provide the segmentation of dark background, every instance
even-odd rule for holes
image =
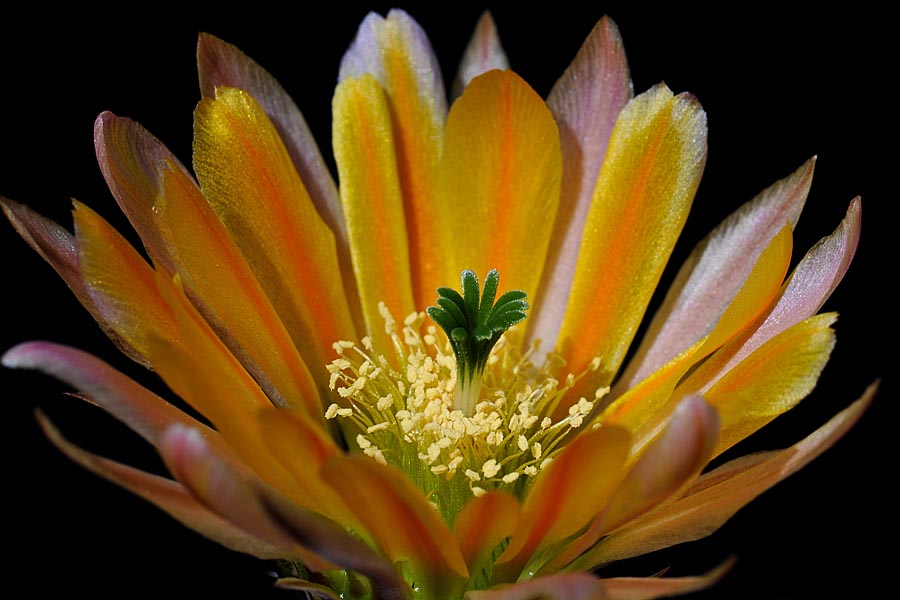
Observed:
[[[838,13],[758,5],[741,9],[653,9],[641,3],[610,2],[583,9],[559,1],[538,9],[515,8],[515,4],[400,3],[426,28],[448,80],[483,8],[491,8],[513,68],[545,96],[598,18],[609,13],[622,31],[637,93],[662,80],[675,91],[693,91],[708,112],[710,159],[675,259],[683,258],[697,240],[736,207],[816,154],[819,158],[812,190],[795,236],[796,256],[837,226],[853,196],[863,196],[863,238],[853,266],[825,309],[840,311],[837,347],[815,393],[743,447],[747,450],[783,448],[801,439],[859,396],[871,381],[883,377],[881,392],[858,426],[814,463],[753,502],[711,538],[651,555],[610,570],[609,574],[649,575],[669,567],[669,575],[698,575],[734,555],[738,563],[720,585],[696,598],[756,598],[883,597],[891,587],[897,534],[894,493],[888,491],[896,476],[895,381],[894,318],[887,313],[887,296],[896,284],[897,251],[886,242],[897,191],[886,183],[896,170],[895,54],[889,50],[887,16],[867,13],[856,3]],[[199,98],[195,66],[196,33],[204,30],[235,44],[272,72],[295,98],[327,155],[330,150],[330,101],[340,58],[368,9],[384,13],[390,5],[335,2],[312,10],[298,3],[296,15],[257,1],[229,10],[222,3],[202,12],[148,3],[122,8],[6,16],[0,28],[0,140],[0,194],[30,206],[70,227],[69,198],[82,200],[124,230],[125,226],[96,166],[92,142],[93,119],[104,109],[138,120],[189,165],[193,107]],[[48,443],[35,424],[33,409],[41,407],[71,440],[93,451],[151,469],[159,467],[154,452],[107,415],[63,395],[69,388],[32,372],[0,372],[3,408],[4,585],[22,597],[84,593],[95,598],[288,598],[289,594],[272,590],[268,564],[223,549],[190,532],[153,507],[72,464]],[[86,348],[144,381],[153,382],[118,354],[53,273],[4,223],[0,223],[4,311],[0,346],[42,338]]]

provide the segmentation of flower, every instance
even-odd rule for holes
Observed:
[[[846,270],[859,236],[859,202],[852,203],[845,222],[802,260],[786,284],[791,233],[813,174],[811,161],[739,210],[697,248],[626,370],[623,360],[688,210],[705,158],[705,118],[696,100],[658,86],[632,99],[616,28],[604,19],[546,105],[512,72],[480,72],[504,60],[486,19],[472,42],[487,53],[472,53],[461,71],[470,83],[445,120],[442,85],[423,34],[406,14],[394,11],[386,20],[371,16],[345,59],[335,103],[335,143],[342,210],[298,115],[276,83],[234,48],[209,36],[200,39],[201,86],[206,97],[196,112],[195,171],[204,195],[163,146],[133,122],[105,113],[97,121],[98,156],[111,189],[141,235],[152,269],[95,213],[78,203],[75,238],[20,205],[5,201],[8,217],[51,262],[125,352],[155,369],[176,393],[215,425],[213,432],[96,360],[72,349],[40,343],[16,347],[5,356],[7,366],[39,368],[68,381],[157,446],[179,484],[170,484],[71,447],[46,423],[49,437],[74,459],[155,502],[190,526],[227,546],[267,558],[288,558],[310,569],[280,584],[298,589],[362,585],[344,594],[395,593],[440,597],[537,575],[500,595],[521,598],[551,588],[559,594],[642,593],[647,582],[597,579],[568,573],[706,534],[757,494],[831,444],[860,413],[866,398],[789,451],[700,474],[710,460],[796,403],[812,388],[832,346],[831,315],[814,315]],[[467,267],[484,277],[485,290],[507,282],[528,294],[530,317],[476,362],[487,362],[481,388],[456,401],[461,363],[421,313]],[[705,578],[664,580],[666,594],[715,581],[717,571]],[[483,294],[465,273],[462,302]],[[575,76],[600,56],[603,75]],[[575,176],[596,170],[606,154],[596,186]],[[542,357],[554,339],[563,364]],[[513,209],[492,208],[499,198]]]

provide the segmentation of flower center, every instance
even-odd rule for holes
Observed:
[[[474,331],[477,326],[453,335],[459,324],[448,332],[447,340],[439,339],[436,326],[425,323],[424,312],[408,314],[400,328],[383,303],[378,305],[397,360],[391,361],[365,337],[360,345],[342,340],[333,345],[339,357],[328,365],[331,387],[342,400],[327,407],[325,417],[339,420],[344,434],[367,456],[405,471],[448,522],[452,522],[471,495],[481,495],[490,490],[502,490],[521,497],[530,479],[550,462],[570,430],[581,427],[608,388],[598,389],[593,398],[566,398],[566,394],[585,373],[568,375],[561,382],[552,375],[560,370],[562,360],[550,354],[539,366],[530,361],[536,346],[522,353],[517,329],[508,325],[498,332],[493,328],[503,323],[486,317],[481,324],[492,333]],[[484,295],[475,306],[502,307],[505,297],[524,302],[524,294],[504,294],[494,306],[492,296],[497,287],[486,278]],[[524,319],[522,309],[508,308],[501,313],[514,325]],[[446,318],[429,309],[429,315],[447,331]],[[569,405],[560,418],[553,418],[567,401]],[[463,274],[464,294],[459,300],[468,301]],[[599,359],[593,360],[590,369],[599,367]],[[517,309],[522,315],[508,316]]]

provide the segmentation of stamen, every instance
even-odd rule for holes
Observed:
[[[604,388],[587,398],[568,398],[568,393],[588,371],[566,376],[559,374],[563,363],[552,355],[539,366],[530,361],[536,345],[523,352],[513,340],[518,339],[514,329],[491,334],[491,339],[481,340],[476,364],[482,370],[470,371],[471,362],[460,368],[452,334],[444,341],[438,339],[436,326],[425,323],[425,313],[412,313],[398,323],[382,304],[381,309],[392,343],[392,361],[366,337],[359,345],[342,341],[333,345],[338,356],[327,366],[336,402],[327,407],[324,417],[338,421],[351,445],[374,460],[401,468],[451,523],[469,497],[497,489],[521,496],[533,478],[552,460],[569,433],[588,422],[599,399],[609,391]],[[490,306],[496,293],[497,277],[490,274],[477,306]],[[468,380],[466,402],[459,403],[460,390]],[[472,281],[464,276],[464,292],[472,293]],[[561,413],[564,417],[554,420],[552,415]],[[515,308],[524,319],[524,309]]]

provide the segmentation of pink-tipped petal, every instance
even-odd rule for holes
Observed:
[[[217,87],[233,87],[247,91],[257,100],[274,125],[318,213],[334,234],[343,284],[357,328],[363,326],[351,261],[347,231],[337,187],[319,148],[299,108],[275,78],[238,48],[210,34],[202,33],[199,37],[197,56],[200,86],[203,97],[215,98]]]
[[[529,339],[542,341],[542,352],[553,350],[573,278],[585,221],[609,139],[619,113],[632,96],[632,86],[622,40],[615,23],[605,16],[592,30],[571,64],[550,92],[547,103],[559,126],[563,169],[560,199],[544,277],[532,311],[529,328]]]
[[[738,458],[700,477],[679,500],[653,511],[617,530],[567,567],[574,570],[585,570],[610,562],[644,554],[678,544],[703,538],[713,533],[741,508],[772,486],[794,473],[817,457],[845,434],[856,423],[870,403],[878,387],[877,383],[870,385],[859,399],[804,439],[788,449],[755,454]]]
[[[100,476],[150,502],[192,530],[230,549],[265,559],[286,558],[290,553],[285,549],[249,534],[202,504],[181,484],[90,453],[68,442],[42,413],[38,412],[37,416],[40,425],[50,441],[67,456],[84,468]]]
[[[175,423],[197,428],[213,443],[219,444],[218,434],[94,356],[77,349],[48,342],[25,342],[8,350],[2,357],[2,364],[6,367],[38,370],[72,385],[82,393],[82,397],[102,408],[124,423],[154,446],[158,445],[164,428]]]
[[[91,314],[111,340],[129,357],[147,366],[146,358],[126,340],[116,334],[114,326],[106,320],[103,314],[95,305],[90,293],[81,276],[78,259],[78,249],[73,235],[56,223],[38,214],[26,206],[0,196],[0,207],[15,229],[29,245],[33,249],[53,268],[69,287],[79,301]]]
[[[471,591],[465,595],[466,600],[533,600],[539,598],[543,600],[604,600],[609,597],[603,582],[595,576],[587,573],[572,573],[568,574],[559,574],[537,577],[526,582],[480,591]]]
[[[816,159],[810,159],[794,173],[769,187],[729,216],[697,245],[679,272],[662,306],[655,316],[640,348],[617,386],[623,390],[633,386],[704,335],[710,332],[771,241],[788,222],[792,228],[800,217],[812,179]]]
[[[464,51],[452,88],[452,99],[458,98],[462,93],[465,87],[474,78],[488,71],[497,69],[501,70],[508,69],[510,65],[498,35],[496,25],[489,11],[485,11],[479,19],[475,27],[473,34]]]
[[[349,260],[346,231],[337,188],[320,151],[302,114],[292,99],[274,77],[253,60],[236,47],[207,33],[202,33],[199,37],[197,55],[200,86],[203,97],[216,98],[216,87],[232,87],[248,91],[263,108],[277,130],[319,214],[335,235],[339,247]]]
[[[845,217],[834,232],[821,240],[809,250],[791,274],[776,304],[763,322],[739,349],[735,349],[732,357],[702,389],[707,390],[726,373],[763,344],[788,328],[815,314],[836,288],[847,271],[859,243],[861,223],[861,200],[857,198],[851,202]]]
[[[735,559],[730,559],[703,575],[690,577],[674,577],[670,578],[658,577],[634,578],[608,578],[604,580],[609,600],[650,600],[695,592],[711,587],[720,581],[735,563]]]
[[[293,548],[293,555],[314,570],[333,569],[340,566],[378,575],[383,578],[393,570],[363,544],[349,536],[340,526],[306,511],[293,504],[276,491],[258,480],[242,476],[231,467],[228,460],[214,447],[207,443],[199,431],[175,424],[165,432],[161,446],[161,452],[173,474],[189,488],[202,502],[243,529],[280,547]]]

